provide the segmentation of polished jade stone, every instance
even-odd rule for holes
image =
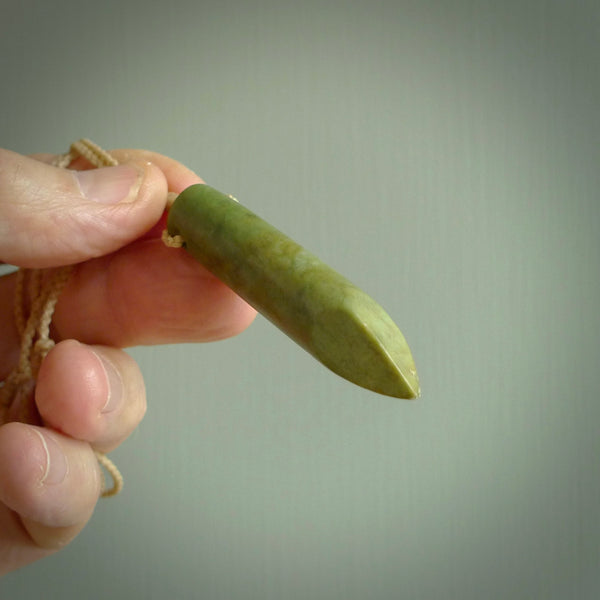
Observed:
[[[181,236],[187,251],[259,312],[332,371],[358,385],[381,394],[407,399],[419,396],[420,390],[414,361],[404,336],[382,307],[369,296],[308,251],[229,196],[202,183],[186,188],[174,201],[168,215],[168,234]]]

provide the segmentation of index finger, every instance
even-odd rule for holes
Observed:
[[[209,341],[236,335],[251,323],[256,313],[249,305],[183,251],[165,247],[159,237],[165,223],[159,222],[142,238],[113,253],[77,265],[57,304],[53,322],[53,334],[56,340],[74,338],[89,344],[102,344],[122,347],[146,344]],[[147,150],[115,150],[110,153],[120,162],[143,160],[151,162],[160,168],[166,176],[169,190],[177,193],[191,185],[204,182],[195,173],[174,159]],[[0,278],[0,328],[8,333],[0,343],[0,352],[5,356],[14,356],[18,343],[18,337],[10,315],[10,306],[15,283],[13,275]],[[71,167],[85,169],[91,166],[79,158]],[[33,155],[40,160],[51,163],[53,155]]]

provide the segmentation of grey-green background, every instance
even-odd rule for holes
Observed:
[[[148,380],[149,413],[130,441],[113,455],[127,478],[122,497],[102,502],[85,533],[60,554],[0,580],[0,597],[60,599],[355,600],[591,600],[600,597],[600,407],[598,393],[600,318],[600,149],[600,7],[597,1],[325,1],[303,0],[106,2],[5,0],[0,11],[0,145],[20,152],[63,151],[72,140],[86,135],[106,147],[146,147],[177,158],[291,235],[373,295],[395,319],[411,344],[422,380],[423,398],[413,403],[376,396],[330,374],[261,317],[240,337],[215,344],[132,349]]]

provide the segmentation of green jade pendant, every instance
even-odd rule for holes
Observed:
[[[389,396],[410,399],[420,396],[420,388],[413,357],[402,333],[382,307],[369,296],[301,246],[243,206],[235,199],[204,184],[197,184],[187,188],[176,198],[169,211],[167,228],[170,236],[181,236],[184,248],[218,278],[324,365],[342,377],[362,387]]]

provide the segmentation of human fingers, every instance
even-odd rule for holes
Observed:
[[[235,335],[247,327],[254,319],[255,311],[223,284],[183,251],[165,248],[158,238],[165,225],[164,218],[140,240],[114,253],[78,265],[60,299],[54,317],[56,339],[75,338],[90,344],[98,343],[123,347],[144,344],[211,341]],[[110,153],[120,162],[134,161],[150,162],[160,168],[166,178],[169,190],[178,192],[191,185],[203,181],[194,172],[175,160],[153,152],[141,150],[115,150]],[[0,298],[12,298],[15,280],[8,277],[0,279]],[[7,333],[5,344],[7,348],[14,347],[16,334],[10,317],[5,317],[4,328]],[[92,167],[83,159],[78,159],[72,166],[79,169]],[[53,161],[53,155],[34,155],[39,161]],[[4,315],[9,315],[10,309],[0,307],[0,328]]]
[[[12,422],[0,427],[0,520],[9,525],[0,537],[0,554],[5,558],[1,562],[0,569],[11,570],[40,558],[44,553],[39,550],[57,550],[69,543],[86,524],[93,511],[101,490],[102,477],[95,454],[89,444],[45,428],[17,422]]]
[[[256,312],[244,301],[183,251],[166,248],[159,239],[132,244],[115,253],[77,265],[60,297],[53,317],[52,336],[53,340],[75,339],[88,344],[99,344],[118,347],[170,343],[213,341],[235,335],[245,329],[254,319]],[[0,362],[0,378],[5,377],[18,359],[19,337],[12,311],[16,280],[15,274],[0,278],[0,354],[5,359]]]
[[[56,339],[75,337],[81,341],[123,347],[152,344],[213,341],[236,335],[250,324],[256,313],[248,304],[182,250],[167,249],[160,240],[149,240],[131,245],[114,255],[81,266],[73,275],[56,310],[54,320]]]
[[[0,149],[0,260],[22,267],[39,268],[71,264],[109,253],[140,237],[158,221],[166,206],[167,182],[161,169],[145,160],[133,160],[118,166],[84,171],[57,168],[35,159]]]
[[[113,288],[120,290],[121,301],[112,293],[107,294],[105,306],[97,313],[98,317],[87,322],[90,329],[101,324],[103,330],[90,332],[89,339],[101,339],[100,343],[122,346],[146,344],[213,341],[237,335],[251,324],[257,312],[184,251],[167,248],[157,239],[167,224],[164,217],[140,242],[129,246],[111,258],[112,272],[118,283]],[[175,159],[148,150],[118,149],[110,152],[119,162],[136,161],[147,161],[157,165],[166,176],[169,191],[179,193],[192,184],[205,183],[197,174]],[[77,289],[81,295],[78,301],[71,303],[69,293],[75,288],[73,284],[65,293],[65,300],[57,312],[57,323],[62,323],[61,314],[68,314],[84,305],[93,307],[94,287]],[[112,323],[105,318],[107,306],[111,307]],[[94,272],[98,265],[88,264],[84,268]],[[81,160],[79,167],[86,168],[85,160]],[[80,281],[86,278],[83,272]]]
[[[141,421],[146,411],[146,398],[144,382],[138,366],[130,356],[119,349],[100,346],[86,346],[74,340],[67,340],[56,345],[48,354],[42,363],[38,376],[35,397],[37,408],[45,424],[73,438],[89,442],[96,451],[109,452],[125,440]]]
[[[110,151],[110,155],[120,164],[127,163],[143,163],[148,162],[155,165],[160,168],[167,180],[169,189],[171,191],[179,193],[188,186],[198,183],[203,183],[203,181],[194,171],[175,159],[153,151],[138,149],[115,149]],[[94,168],[92,164],[83,157],[77,157],[68,168],[75,170],[86,170]],[[57,156],[52,154],[44,153],[30,154],[29,157],[47,164],[52,164]]]

